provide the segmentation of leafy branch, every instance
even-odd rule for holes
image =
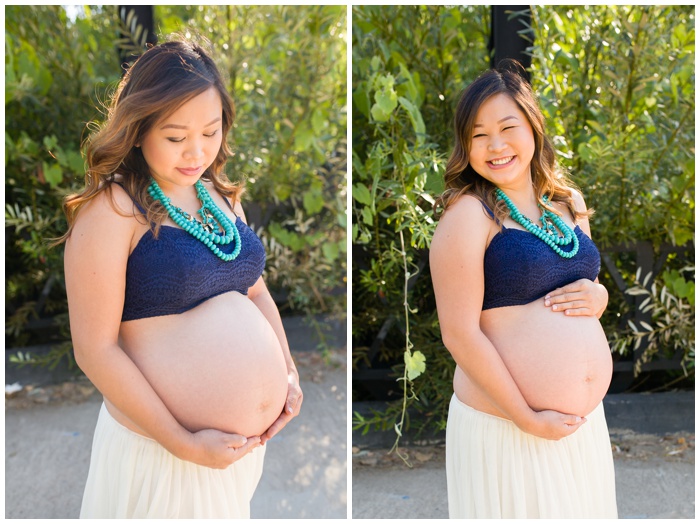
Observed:
[[[404,301],[403,305],[404,309],[405,334],[404,371],[403,376],[398,379],[403,385],[403,401],[400,420],[394,427],[397,437],[393,446],[389,453],[396,451],[397,455],[410,467],[412,466],[406,454],[401,453],[398,447],[402,432],[407,406],[408,399],[418,400],[413,388],[413,380],[422,374],[426,370],[425,356],[419,351],[412,352],[413,346],[410,337],[410,330],[409,313],[411,312],[408,301],[408,282],[413,275],[409,274],[404,239],[403,230],[399,230],[399,235],[401,243],[401,248],[400,255],[402,259],[404,271]]]
[[[639,306],[641,313],[651,313],[651,323],[642,320],[637,324],[631,320],[627,321],[631,331],[626,334],[616,336],[613,341],[613,352],[624,353],[627,348],[639,349],[643,341],[647,340],[648,344],[637,364],[635,374],[640,374],[642,364],[650,362],[655,355],[660,354],[674,355],[678,353],[682,354],[681,365],[685,375],[688,376],[688,370],[694,368],[695,335],[694,282],[686,280],[680,273],[687,272],[694,273],[694,266],[688,266],[680,272],[674,271],[665,272],[660,278],[649,286],[652,275],[650,271],[640,282],[641,267],[637,271],[633,287],[629,288],[626,293],[631,296],[646,297]]]

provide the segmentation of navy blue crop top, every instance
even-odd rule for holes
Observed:
[[[548,292],[580,279],[585,278],[595,281],[600,270],[600,255],[594,243],[577,225],[574,230],[579,242],[579,251],[574,257],[566,259],[558,255],[546,244],[536,236],[524,230],[512,228],[504,228],[494,236],[486,250],[484,258],[484,296],[482,310],[508,306],[523,305],[544,297]],[[492,218],[494,214],[484,206]]]
[[[150,230],[143,235],[128,259],[126,273],[126,286],[122,321],[182,313],[195,307],[209,299],[226,292],[237,291],[245,295],[262,274],[265,264],[265,252],[263,244],[257,236],[238,216],[234,222],[239,232],[242,246],[239,255],[232,261],[224,262],[207,247],[184,230],[177,227],[162,225],[157,240]],[[226,253],[232,252],[234,247],[233,243],[220,249]],[[142,208],[136,204],[140,211],[145,214]]]

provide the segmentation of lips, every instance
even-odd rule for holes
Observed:
[[[190,176],[198,174],[201,170],[201,166],[197,166],[199,167],[187,168],[176,168],[178,171],[186,175]]]

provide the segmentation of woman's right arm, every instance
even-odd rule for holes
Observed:
[[[475,197],[463,196],[450,207],[441,218],[432,241],[430,251],[430,266],[443,342],[460,368],[489,399],[494,406],[525,432],[548,439],[559,439],[572,433],[584,422],[581,418],[552,411],[536,412],[529,407],[495,347],[480,329],[480,318],[484,293],[484,276],[483,272],[484,256],[492,223],[484,212],[481,204]]]
[[[214,468],[226,467],[259,444],[259,437],[248,439],[240,435],[230,435],[214,430],[191,433],[178,423],[141,372],[119,345],[119,331],[123,306],[127,262],[132,238],[136,230],[134,217],[122,216],[112,207],[107,193],[103,192],[82,209],[65,247],[64,264],[71,332],[76,362],[95,386],[115,407],[178,458]],[[129,211],[132,207],[132,201],[123,191],[115,188],[112,192],[117,207]]]

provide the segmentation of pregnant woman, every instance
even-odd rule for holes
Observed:
[[[431,245],[430,263],[443,341],[457,364],[447,426],[447,474],[450,518],[617,518],[613,460],[602,400],[611,381],[612,361],[606,337],[598,320],[607,306],[607,291],[597,280],[601,258],[590,236],[587,208],[582,197],[556,167],[554,149],[544,133],[544,119],[532,91],[513,65],[484,73],[462,94],[455,117],[456,144],[445,173],[446,190],[436,203],[443,211]]]
[[[230,151],[225,140],[234,118],[234,107],[212,60],[198,44],[173,41],[149,49],[127,72],[116,91],[105,125],[93,136],[87,150],[86,187],[81,193],[67,197],[65,205],[69,228],[65,236],[65,277],[76,362],[105,397],[94,437],[90,468],[81,511],[81,518],[249,518],[250,501],[261,475],[265,443],[299,412],[303,398],[278,311],[261,277],[266,257],[261,241],[246,224],[240,202],[241,188],[229,182],[222,170]]]

